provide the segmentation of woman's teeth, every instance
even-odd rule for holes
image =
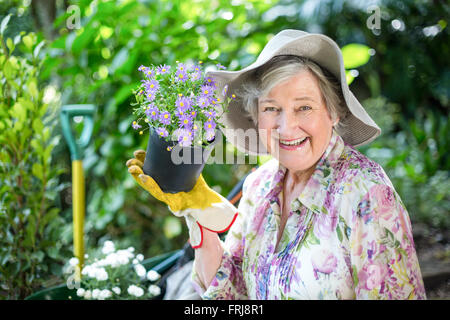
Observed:
[[[307,137],[299,139],[295,140],[289,141],[280,140],[280,143],[286,145],[290,146],[299,145],[307,139]]]

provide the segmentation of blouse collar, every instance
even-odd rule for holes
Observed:
[[[327,148],[318,162],[314,171],[297,200],[309,209],[317,213],[320,213],[329,190],[329,186],[333,181],[333,177],[334,165],[341,156],[344,150],[345,144],[342,138],[341,138],[333,128],[331,139]],[[276,166],[277,170],[271,182],[267,196],[270,202],[278,202],[278,196],[283,187],[283,180],[287,169],[276,160]]]

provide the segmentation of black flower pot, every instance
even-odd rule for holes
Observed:
[[[193,188],[204,167],[206,162],[210,155],[214,146],[221,139],[221,132],[217,129],[214,141],[206,146],[198,146],[182,147],[177,144],[177,141],[167,141],[158,135],[154,130],[150,129],[149,137],[143,169],[145,174],[152,177],[158,184],[162,191],[167,193],[188,192]],[[166,150],[169,146],[173,149],[170,151]]]

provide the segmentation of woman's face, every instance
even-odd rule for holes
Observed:
[[[295,76],[273,88],[268,95],[259,99],[258,112],[258,130],[262,138],[262,142],[270,153],[286,168],[295,172],[304,171],[312,168],[318,161],[326,149],[331,138],[333,123],[329,115],[316,78],[310,71],[306,70],[300,72]]]

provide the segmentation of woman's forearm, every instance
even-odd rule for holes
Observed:
[[[218,234],[203,228],[203,242],[201,247],[195,250],[195,262],[196,272],[205,288],[208,288],[211,282],[215,276],[219,267],[221,263],[223,251]]]

